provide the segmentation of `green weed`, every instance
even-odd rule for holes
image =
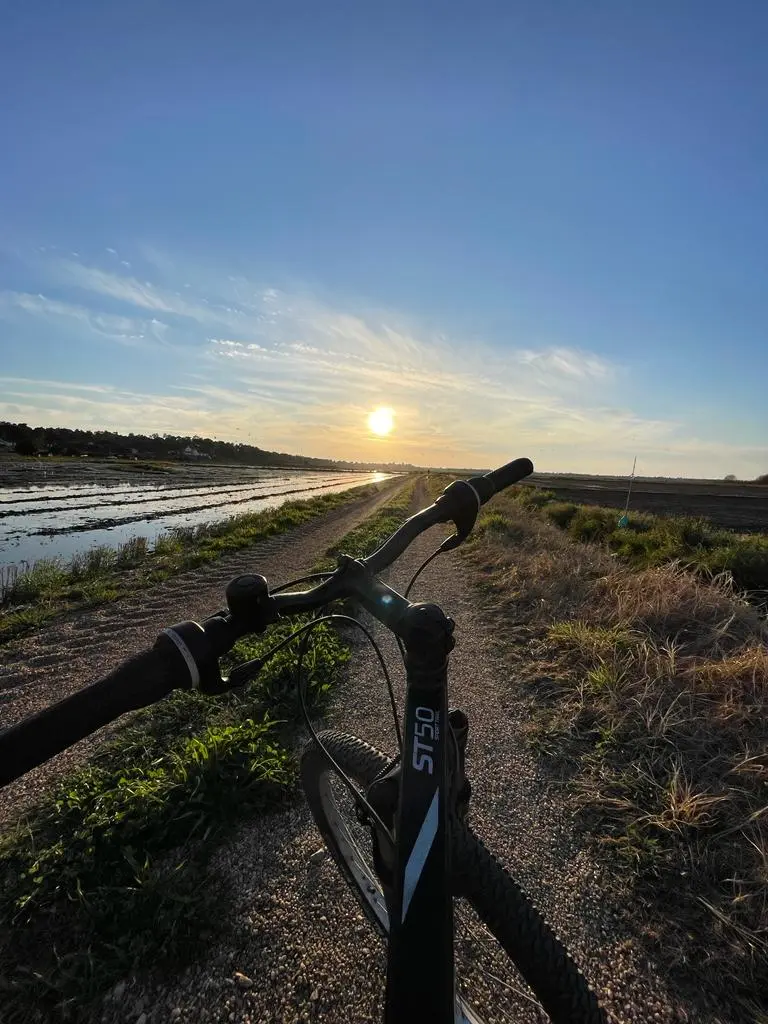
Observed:
[[[577,511],[577,507],[574,503],[564,502],[553,502],[545,506],[545,513],[548,519],[549,519],[562,529],[567,529],[570,525]]]
[[[132,568],[146,560],[149,554],[149,545],[146,537],[136,536],[131,538],[118,546],[116,554],[116,566],[120,569]]]
[[[68,578],[67,572],[58,559],[40,559],[29,568],[19,574],[15,580],[12,587],[5,597],[6,603],[25,604],[36,602],[49,594],[57,592],[66,582]]]
[[[66,567],[69,577],[72,582],[95,576],[103,575],[114,569],[117,559],[117,555],[114,549],[101,545],[92,548],[85,552],[77,553],[71,557]]]

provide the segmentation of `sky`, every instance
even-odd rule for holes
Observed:
[[[751,478],[768,470],[768,63],[768,4],[755,2],[589,0],[581,3],[393,0],[383,3],[134,0],[130,3],[28,1],[3,6],[0,55],[0,418],[43,425],[211,436],[314,456],[486,468],[526,454],[540,470],[628,474],[635,454],[642,475]],[[394,410],[395,429],[384,439],[370,433],[366,415],[381,405]]]

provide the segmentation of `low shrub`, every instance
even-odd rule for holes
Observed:
[[[645,513],[629,512],[624,525],[619,526],[622,510],[593,506],[579,506],[572,503],[552,501],[545,496],[552,493],[529,488],[521,490],[506,501],[533,510],[540,510],[545,518],[566,531],[571,538],[581,542],[605,545],[609,550],[639,569],[676,562],[710,577],[726,572],[731,574],[738,589],[749,591],[768,591],[768,535],[741,536],[730,531],[716,527],[705,519],[685,516],[656,516]],[[496,530],[509,529],[496,520]]]
[[[569,502],[554,502],[545,506],[545,513],[546,517],[562,529],[567,529],[570,525],[577,511],[577,505]]]
[[[595,506],[578,506],[575,513],[570,519],[567,529],[570,536],[575,540],[587,542],[607,542],[617,527],[618,516],[616,511]]]
[[[710,550],[698,560],[698,566],[714,574],[729,572],[739,587],[751,591],[768,591],[768,537],[748,536]]]
[[[555,491],[540,488],[530,484],[522,484],[512,488],[511,493],[514,501],[525,507],[534,508],[541,508],[553,501],[556,497]]]

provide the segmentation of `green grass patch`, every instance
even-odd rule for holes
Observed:
[[[63,779],[0,844],[0,999],[8,1022],[92,1018],[104,992],[125,976],[153,968],[172,971],[200,956],[226,924],[228,903],[233,895],[211,870],[210,859],[225,837],[244,819],[275,809],[298,796],[294,750],[299,717],[296,688],[297,640],[276,654],[245,689],[215,697],[182,691],[132,716],[83,768]],[[322,710],[349,657],[350,650],[336,630],[319,623],[305,659],[308,705],[314,714]],[[333,549],[356,555],[370,554],[407,515],[413,487],[398,494]],[[305,620],[275,624],[265,635],[241,639],[227,660],[225,669],[263,655]]]
[[[521,538],[522,531],[518,524],[514,523],[499,510],[493,509],[480,513],[472,534],[472,541],[479,544],[483,539],[494,540],[504,543],[513,543]]]
[[[276,808],[295,797],[295,764],[290,748],[298,719],[295,687],[296,644],[279,652],[245,691],[213,697],[181,691],[135,716],[88,765],[66,778],[0,846],[0,917],[5,925],[0,947],[0,998],[11,1020],[49,1019],[48,1013],[75,1019],[86,1014],[98,995],[127,974],[156,965],[172,969],[194,958],[218,931],[230,895],[209,869],[209,860],[225,836],[244,818]],[[306,661],[310,708],[319,711],[350,655],[334,630],[319,625]],[[230,660],[231,665],[260,656],[296,626],[288,623],[277,626],[268,636],[240,641]]]
[[[548,630],[549,639],[558,646],[576,657],[578,663],[585,667],[592,667],[596,662],[600,662],[619,654],[624,654],[636,639],[632,632],[624,627],[594,625],[577,620],[554,623]]]

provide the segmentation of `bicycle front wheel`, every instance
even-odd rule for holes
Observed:
[[[582,974],[532,902],[466,825],[457,821],[452,826],[453,891],[468,901],[536,995],[553,1024],[606,1024],[607,1018]],[[301,764],[301,780],[310,809],[321,835],[340,872],[376,930],[383,935],[388,934],[389,922],[386,902],[369,853],[370,836],[357,821],[351,809],[348,793],[320,748],[314,742],[305,749]],[[390,764],[391,758],[355,737],[329,729],[318,737],[343,772],[360,787],[365,788]],[[467,1024],[480,1024],[477,1015],[461,1000],[461,1020]]]
[[[515,882],[468,826],[463,825],[454,832],[453,859],[453,880],[456,894],[464,897],[513,962],[554,1024],[607,1024],[608,1019],[595,994],[565,947],[551,929],[528,895]]]
[[[352,815],[348,800],[343,799],[342,784],[320,748],[314,742],[305,749],[301,763],[301,779],[306,798],[317,827],[342,876],[349,886],[371,923],[382,936],[389,931],[389,919],[385,899],[372,865],[372,858],[363,853],[364,844],[370,845],[370,837]],[[320,733],[320,741],[345,774],[362,789],[366,789],[390,762],[386,755],[353,736],[334,731]]]

